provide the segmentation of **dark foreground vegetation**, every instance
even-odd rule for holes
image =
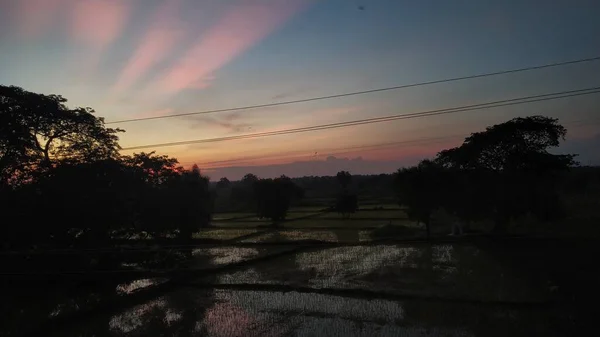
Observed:
[[[174,158],[148,153],[120,155],[117,135],[124,130],[108,128],[89,108],[69,108],[61,96],[31,93],[17,87],[0,86],[0,174],[1,258],[5,290],[20,285],[47,291],[40,284],[66,284],[83,288],[82,293],[106,294],[125,281],[160,276],[170,279],[161,291],[174,287],[173,281],[188,282],[190,264],[210,265],[209,260],[196,256],[193,249],[202,244],[258,246],[263,235],[270,242],[284,241],[287,224],[299,220],[312,222],[315,217],[335,213],[344,224],[332,231],[346,243],[358,242],[360,228],[355,222],[373,218],[379,221],[366,244],[380,245],[380,239],[429,239],[431,244],[445,240],[448,233],[469,234],[461,237],[494,252],[494,260],[509,264],[534,251],[551,263],[521,264],[521,273],[534,265],[553,277],[571,298],[589,290],[594,279],[579,283],[576,276],[565,278],[561,271],[571,270],[580,263],[585,266],[594,251],[588,239],[597,237],[600,193],[600,169],[596,167],[579,167],[574,154],[559,155],[551,152],[565,138],[567,131],[556,119],[540,116],[517,118],[471,135],[457,148],[445,150],[413,167],[402,168],[392,175],[354,176],[343,170],[334,177],[315,177],[262,179],[252,174],[233,182],[223,177],[216,183],[210,183],[197,166],[185,170]],[[268,224],[262,230],[227,239],[196,237],[199,232],[217,227],[215,215],[226,213],[233,219],[244,219]],[[415,226],[394,225],[391,218],[377,218],[377,213],[395,205],[397,211],[405,213]],[[312,240],[277,251],[272,256],[261,250],[258,258],[275,258],[276,254],[289,254],[323,242]],[[33,300],[20,305],[35,307],[37,302]],[[178,307],[193,306],[182,299]],[[568,268],[563,264],[574,259],[578,260]],[[424,263],[429,265],[434,258],[430,254]],[[512,241],[515,234],[521,235],[521,241]],[[558,244],[563,251],[553,251]]]

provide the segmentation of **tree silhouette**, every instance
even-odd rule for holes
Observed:
[[[115,159],[119,157],[119,149],[117,133],[123,130],[105,128],[103,118],[94,117],[92,108],[68,108],[66,104],[67,100],[60,95],[46,95],[29,92],[15,86],[0,86],[0,178],[5,182],[15,183],[21,180],[27,180],[31,171],[38,171],[42,168],[48,168],[59,162],[78,163],[108,159]]]
[[[46,172],[38,178],[35,184],[24,190],[24,201],[36,210],[35,214],[20,213],[20,221],[33,226],[34,236],[28,239],[35,242],[36,236],[39,242],[47,242],[60,246],[69,246],[76,238],[81,244],[102,246],[106,244],[114,234],[133,227],[137,201],[144,185],[143,180],[138,180],[133,172],[116,160],[108,160],[77,164],[62,164]],[[31,194],[31,189],[38,192]]]
[[[231,200],[234,202],[238,209],[249,211],[256,209],[256,203],[257,203],[255,195],[255,183],[260,180],[257,176],[251,173],[247,173],[238,183],[233,184],[231,192]]]
[[[577,163],[574,161],[575,155],[557,155],[548,153],[548,149],[559,146],[561,140],[565,138],[567,131],[562,125],[558,124],[558,119],[541,116],[531,116],[533,117],[515,118],[507,122],[488,127],[485,131],[474,133],[466,139],[460,147],[442,151],[438,155],[435,161],[445,166],[463,169],[469,168],[496,171],[522,170],[547,171],[558,169],[565,169]]]
[[[335,207],[336,211],[341,214],[343,218],[349,218],[351,214],[355,213],[358,209],[358,199],[356,195],[350,194],[344,192],[338,196]]]
[[[208,178],[202,176],[198,167],[194,165],[191,170],[177,169],[158,185],[149,185],[143,195],[142,208],[140,214],[142,230],[151,233],[153,237],[158,238],[176,235],[181,241],[189,241],[194,233],[209,224],[213,200],[208,187]],[[161,157],[154,160],[164,160],[166,165],[171,162],[167,158]]]
[[[358,200],[357,196],[348,192],[348,187],[352,180],[352,175],[347,171],[341,171],[336,174],[336,178],[343,189],[336,199],[335,210],[342,215],[343,218],[347,218],[358,210]]]
[[[424,160],[414,167],[399,169],[395,175],[395,188],[400,206],[407,206],[407,214],[410,219],[424,224],[426,229],[428,239],[431,234],[430,224],[433,211],[442,206],[444,199],[441,193],[444,189],[440,186],[444,181],[444,168],[430,160]]]
[[[274,226],[277,226],[280,222],[284,220],[294,198],[298,197],[301,193],[299,191],[299,187],[292,182],[288,177],[283,176],[275,179],[262,179],[255,182],[254,187],[254,191],[257,203],[257,216],[261,218],[268,218],[272,220]]]
[[[352,177],[350,173],[347,171],[341,171],[336,174],[336,179],[337,177],[338,181],[342,187],[343,190],[346,190],[348,186],[351,182],[352,181]]]
[[[241,182],[242,184],[251,186],[252,185],[260,179],[255,175],[251,173],[247,173],[242,179]]]
[[[437,191],[443,199],[442,207],[451,214],[463,221],[462,225],[466,230],[470,230],[471,225],[476,222],[486,219],[492,213],[494,204],[493,201],[494,196],[492,192],[495,190],[489,186],[493,181],[494,176],[490,175],[488,171],[468,169],[469,170],[445,169],[445,180],[440,191]]]
[[[223,177],[216,183],[217,188],[221,189],[230,187],[231,183],[228,178],[224,177]]]
[[[485,199],[491,207],[486,210],[475,207],[464,208],[459,212],[463,218],[479,217],[482,211],[490,212],[496,223],[495,231],[506,233],[510,220],[527,213],[533,213],[541,219],[549,220],[560,215],[558,198],[556,190],[558,176],[557,171],[565,170],[576,164],[574,155],[558,155],[549,153],[548,149],[559,146],[560,142],[566,135],[566,129],[558,123],[557,119],[541,116],[533,116],[522,118],[515,118],[507,122],[489,127],[484,131],[468,136],[460,147],[442,151],[437,155],[435,162],[444,167],[462,171],[464,175],[471,177],[485,177],[482,179],[470,179],[469,188],[472,194],[466,197],[465,202],[474,201],[478,196]],[[481,184],[485,181],[486,192],[473,185]]]
[[[144,181],[152,186],[158,186],[161,184],[183,172],[183,168],[178,163],[177,159],[163,155],[157,156],[154,151],[149,153],[141,153],[123,157],[123,163],[130,168]]]

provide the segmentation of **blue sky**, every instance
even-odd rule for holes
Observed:
[[[523,0],[519,1],[285,0],[165,0],[0,0],[0,83],[17,85],[31,91],[62,94],[75,106],[91,106],[108,121],[276,102],[448,78],[600,56],[600,2],[592,0],[551,1]],[[228,142],[156,148],[157,152],[175,156],[186,165],[197,163],[215,178],[228,173],[234,180],[244,169],[265,176],[272,175],[274,165],[289,175],[311,174],[306,167],[323,167],[321,174],[334,174],[336,170],[349,169],[363,173],[389,171],[460,143],[460,136],[516,116],[540,114],[558,117],[571,130],[565,149],[582,152],[583,162],[596,161],[591,144],[598,141],[598,125],[581,121],[599,120],[599,97],[593,95],[550,102],[298,134]],[[545,70],[294,105],[112,125],[128,130],[120,139],[123,147],[262,132],[470,104],[536,94],[600,86],[600,61]],[[363,145],[408,141],[403,146],[351,150]],[[444,140],[417,142],[412,140],[449,136]]]

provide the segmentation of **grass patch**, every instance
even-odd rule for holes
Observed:
[[[240,220],[238,221],[232,220],[228,221],[220,221],[212,223],[213,228],[248,228],[248,229],[264,227],[270,225],[272,221],[268,220],[263,221],[261,220]]]
[[[305,240],[315,240],[331,242],[355,242],[368,241],[371,239],[370,230],[351,229],[329,230],[295,230],[282,230],[268,233],[240,241],[243,242],[289,242]]]
[[[287,220],[300,219],[298,218],[310,217],[314,215],[317,215],[321,212],[315,211],[310,211],[312,212],[304,211],[299,211],[295,210],[287,213],[286,218]]]
[[[350,219],[332,218],[316,217],[314,218],[304,219],[282,224],[286,228],[314,228],[316,229],[325,227],[330,228],[338,228],[342,229],[347,228],[354,229],[358,229],[366,227],[380,227],[389,224],[390,220],[393,225],[401,225],[414,226],[414,222],[410,221],[407,219],[396,219],[392,220],[384,219],[359,219],[361,218]]]
[[[208,229],[200,231],[194,234],[194,238],[203,239],[228,240],[234,239],[242,236],[252,234],[259,231],[256,229]]]
[[[213,221],[223,221],[228,220],[243,219],[256,217],[254,213],[244,212],[230,212],[228,213],[214,213],[212,217]]]
[[[312,213],[317,213],[326,209],[328,207],[326,206],[296,206],[298,207],[294,207],[290,208],[289,212]]]
[[[424,237],[425,233],[424,229],[416,227],[416,225],[411,226],[393,225],[386,225],[371,231],[371,237],[373,240],[380,239],[408,239]]]
[[[399,209],[389,210],[363,210],[359,209],[358,211],[350,216],[350,219],[381,219],[386,220],[388,219],[393,220],[398,219],[402,220],[407,218],[405,211]],[[323,215],[318,218],[337,219],[342,219],[341,214],[334,211],[323,214]]]

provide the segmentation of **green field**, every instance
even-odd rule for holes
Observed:
[[[213,221],[223,221],[227,220],[246,219],[250,219],[255,218],[255,214],[250,212],[229,212],[227,213],[214,213],[212,216]]]
[[[285,242],[305,240],[314,240],[330,242],[362,242],[371,240],[371,230],[339,229],[341,230],[317,230],[283,229],[243,240],[240,242]]]
[[[203,230],[194,234],[194,238],[201,239],[229,240],[237,238],[242,236],[251,234],[255,233],[259,231],[258,229],[254,229],[248,228],[250,229],[209,229]]]
[[[240,242],[288,242],[310,240],[350,243],[382,239],[404,239],[423,238],[425,234],[424,227],[408,219],[406,212],[397,204],[385,199],[378,200],[370,197],[359,201],[359,210],[346,219],[340,214],[334,211],[325,211],[325,207],[332,204],[336,200],[330,199],[316,200],[315,206],[297,206],[290,209],[284,222],[279,223],[277,228],[273,228],[270,220],[264,219],[258,219],[252,212],[239,212],[217,213],[213,215],[212,227],[197,234],[197,237],[226,240],[234,240]],[[450,228],[446,226],[438,226],[436,233],[445,234],[449,233]]]
[[[350,215],[350,220],[359,219],[406,219],[407,216],[404,210],[399,209],[371,210],[359,210],[355,213]],[[334,212],[329,212],[320,217],[322,218],[326,218],[341,219],[342,217],[340,213]]]
[[[241,242],[286,242],[300,240],[314,240],[334,242],[358,242],[384,238],[410,238],[421,235],[422,227],[407,218],[406,213],[396,205],[387,205],[383,210],[381,205],[365,207],[346,219],[342,218],[341,214],[333,212],[323,212],[322,207],[297,207],[291,209],[284,222],[280,223],[277,230],[264,234],[245,239]],[[231,240],[262,231],[271,230],[271,224],[269,220],[256,218],[250,213],[218,213],[213,216],[212,228],[204,230],[196,235],[197,238]]]

